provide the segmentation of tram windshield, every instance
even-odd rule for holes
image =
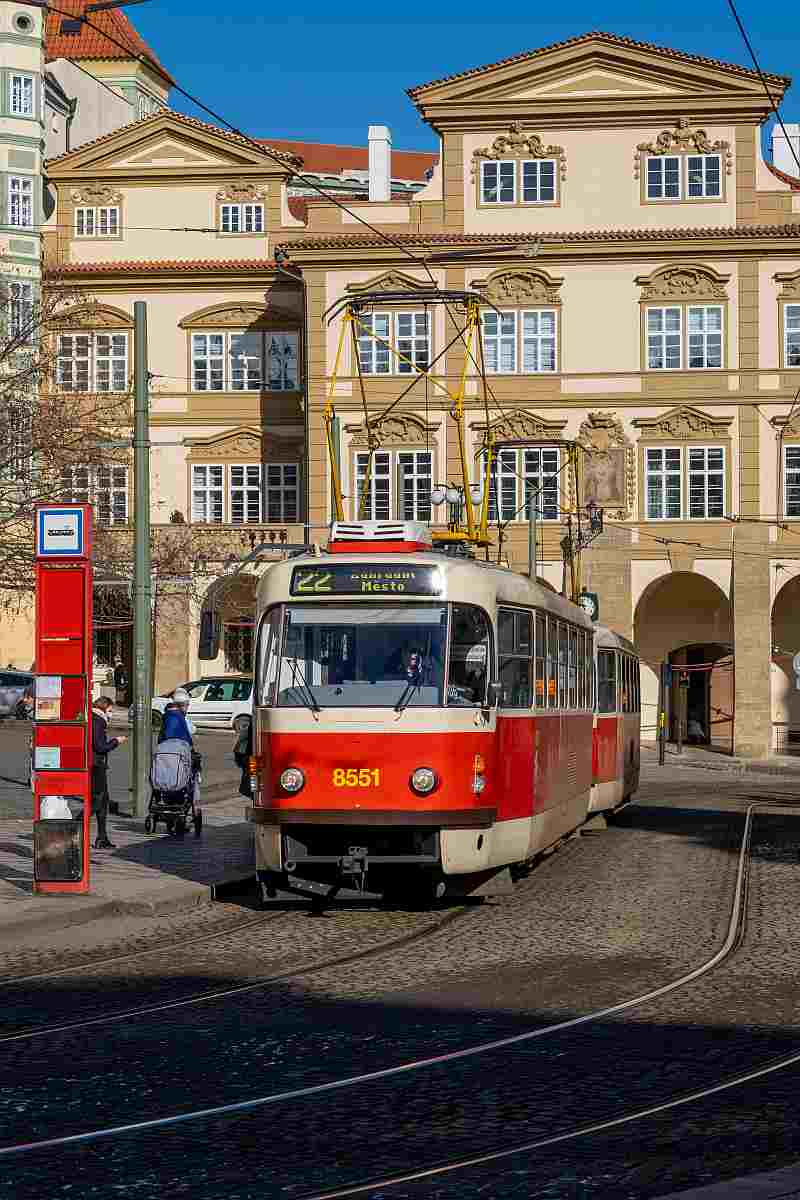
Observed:
[[[450,679],[444,684],[448,629],[448,606],[432,604],[387,606],[308,604],[273,608],[262,624],[259,641],[258,704],[285,707],[369,707],[390,708],[421,707],[482,704],[485,700],[490,641],[488,620],[482,610],[466,605],[452,605],[450,660]]]

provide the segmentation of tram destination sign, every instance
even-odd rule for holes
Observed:
[[[443,590],[443,582],[440,570],[437,566],[370,563],[363,564],[339,563],[310,567],[295,567],[291,575],[290,596],[315,597],[326,595],[411,596],[440,596]]]

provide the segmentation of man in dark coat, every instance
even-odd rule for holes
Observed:
[[[113,738],[108,737],[108,710],[113,706],[109,697],[100,697],[92,706],[92,743],[93,757],[92,780],[92,801],[97,823],[97,836],[94,846],[98,849],[116,848],[107,836],[107,816],[109,805],[108,780],[108,754],[127,741],[125,736]]]

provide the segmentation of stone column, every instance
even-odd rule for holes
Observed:
[[[609,528],[589,545],[582,555],[582,585],[585,590],[596,592],[599,598],[600,624],[633,641],[633,610],[631,588],[630,532],[625,529]]]
[[[771,695],[771,609],[768,526],[742,525],[736,527],[732,588],[735,664],[734,755],[759,758],[770,755],[772,748]]]

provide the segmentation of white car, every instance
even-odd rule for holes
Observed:
[[[178,685],[190,695],[188,715],[195,728],[234,730],[239,735],[252,715],[253,681],[251,677],[241,676],[212,677]],[[165,709],[170,700],[169,695],[152,698],[153,725],[156,729],[160,727]],[[134,706],[129,708],[129,721],[134,720]]]

